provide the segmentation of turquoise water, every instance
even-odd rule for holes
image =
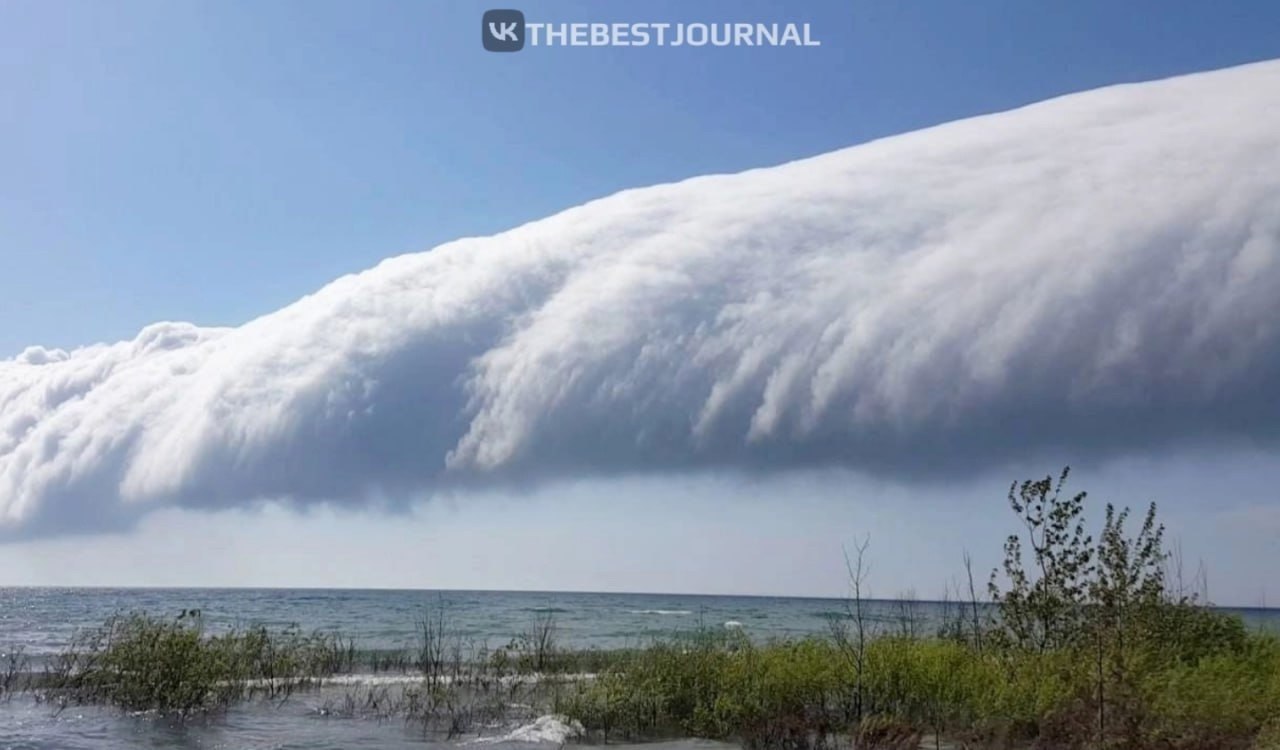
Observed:
[[[207,626],[216,629],[238,624],[299,625],[305,630],[336,630],[364,649],[403,649],[416,644],[415,623],[428,609],[443,611],[449,631],[472,643],[501,647],[549,614],[555,618],[557,643],[572,648],[607,648],[642,645],[652,639],[699,628],[740,627],[759,640],[828,632],[831,620],[847,613],[845,602],[833,599],[645,594],[281,589],[88,589],[0,588],[0,654],[20,648],[37,660],[64,647],[77,629],[97,626],[113,614],[134,611],[175,615],[185,609],[201,609]],[[324,715],[322,694],[298,694],[283,704],[245,704],[217,717],[180,722],[150,715],[126,715],[114,710],[73,707],[58,713],[21,696],[0,704],[0,747],[7,748],[346,748],[455,747],[475,740],[474,736],[443,743],[398,720],[343,719]],[[874,601],[863,604],[867,620],[876,628],[892,631],[911,621],[921,635],[936,631],[946,610],[942,603]],[[1249,625],[1280,630],[1280,610],[1234,609]],[[684,740],[664,746],[676,750],[718,746]],[[501,747],[524,747],[530,743],[500,742]],[[490,727],[499,736],[508,727]]]

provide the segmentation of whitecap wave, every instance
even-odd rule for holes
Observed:
[[[645,609],[638,610],[628,610],[629,614],[640,615],[675,616],[685,616],[693,614],[691,610]]]

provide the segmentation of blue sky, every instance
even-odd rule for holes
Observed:
[[[1280,6],[1270,2],[804,2],[531,2],[520,5],[531,21],[747,20],[810,22],[820,49],[538,49],[512,55],[485,53],[479,43],[479,17],[488,4],[467,2],[17,2],[0,5],[0,225],[0,352],[9,357],[31,344],[66,347],[127,338],[157,319],[233,325],[278,308],[342,274],[461,236],[489,234],[614,191],[701,174],[766,166],[953,119],[1117,82],[1143,80],[1280,56]]]
[[[808,22],[821,47],[771,49],[536,49],[500,56],[480,48],[480,17],[489,2],[44,2],[9,0],[0,11],[0,360],[33,345],[67,348],[130,339],[158,320],[233,327],[278,310],[341,276],[460,237],[489,235],[628,188],[778,164],[899,133],[1116,83],[1143,81],[1280,57],[1280,4],[1272,2],[1017,2],[1013,0],[862,2],[659,1],[632,3],[549,1],[514,3],[533,22]],[[1270,494],[1280,477],[1273,446],[1244,429],[1220,442],[1206,430],[1203,442],[1117,455],[1071,445],[1050,465],[1015,458],[950,482],[832,469],[811,472],[652,474],[618,480],[593,474],[517,491],[460,491],[383,513],[342,505],[205,508],[195,500],[95,534],[0,542],[0,584],[311,585],[842,594],[841,545],[871,533],[876,564],[875,595],[939,595],[965,549],[975,552],[979,570],[993,565],[1009,526],[1002,503],[1009,481],[1075,464],[1078,486],[1126,504],[1159,499],[1172,536],[1225,573],[1218,600],[1248,605],[1267,599],[1267,574],[1280,559],[1280,509]],[[190,330],[161,327],[152,338],[181,348]],[[229,553],[192,559],[188,550],[211,543]],[[47,391],[65,395],[75,388],[55,381]]]

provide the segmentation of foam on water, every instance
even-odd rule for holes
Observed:
[[[561,715],[543,715],[530,724],[523,725],[500,737],[482,738],[472,741],[481,744],[516,743],[546,743],[563,744],[570,740],[583,736],[585,731],[581,723]]]

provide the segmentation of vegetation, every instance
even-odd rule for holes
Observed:
[[[1280,643],[1271,635],[1247,632],[1240,620],[1208,609],[1198,598],[1166,585],[1167,554],[1153,504],[1134,536],[1125,531],[1131,511],[1107,506],[1098,540],[1088,534],[1084,513],[1086,494],[1063,495],[1068,471],[1058,477],[1012,485],[1008,503],[1024,531],[1007,539],[1003,567],[992,574],[989,590],[993,607],[979,607],[967,556],[969,602],[954,609],[938,634],[923,637],[910,605],[901,606],[899,628],[870,635],[861,598],[866,576],[865,539],[848,562],[852,597],[847,618],[834,621],[830,638],[759,644],[735,634],[705,634],[691,643],[670,642],[637,652],[563,698],[559,708],[605,737],[644,738],[670,733],[738,740],[751,747],[810,748],[851,742],[856,747],[919,747],[922,738],[968,747],[1155,748],[1280,748]]]
[[[987,747],[1219,749],[1280,748],[1280,642],[1206,606],[1203,595],[1188,595],[1164,545],[1153,504],[1132,533],[1129,510],[1106,505],[1096,540],[1085,519],[1086,493],[1064,493],[1069,474],[1011,485],[1007,501],[1022,530],[1005,541],[1003,563],[989,578],[989,601],[980,602],[970,559],[964,558],[965,578],[941,623],[923,619],[912,595],[901,596],[896,627],[872,623],[865,603],[868,539],[848,556],[851,599],[826,636],[760,643],[738,630],[704,629],[624,651],[574,651],[560,648],[553,616],[543,613],[504,647],[494,649],[452,635],[443,605],[422,615],[417,645],[404,652],[360,652],[337,635],[257,628],[208,633],[198,612],[184,612],[175,620],[128,614],[82,636],[27,687],[58,703],[91,702],[180,714],[215,709],[248,697],[281,698],[343,671],[399,671],[408,677],[399,685],[358,686],[325,703],[323,713],[336,716],[405,717],[450,736],[551,710],[580,721],[597,740],[642,740],[682,734],[729,740],[754,748],[802,749],[841,746],[860,748]],[[0,671],[0,697],[22,689],[23,657],[16,653]]]
[[[171,620],[136,613],[112,618],[102,628],[79,634],[72,645],[46,666],[45,673],[35,682],[42,696],[60,703],[103,703],[131,710],[151,710],[181,714],[225,706],[229,701],[253,695],[285,696],[305,682],[349,668],[354,660],[354,645],[336,635],[320,633],[305,635],[294,627],[274,633],[261,626],[206,636],[200,611],[188,610]]]
[[[26,687],[26,678],[29,668],[29,662],[23,648],[18,648],[5,653],[0,653],[0,701],[8,701],[14,693]]]
[[[23,688],[58,707],[87,703],[179,716],[220,710],[241,699],[286,700],[299,689],[321,688],[329,677],[352,672],[399,672],[407,679],[387,684],[356,681],[338,696],[330,692],[319,711],[325,716],[383,718],[395,716],[422,723],[423,729],[451,737],[513,718],[527,718],[532,705],[549,705],[566,675],[616,657],[616,653],[562,650],[556,645],[554,619],[543,615],[506,647],[491,651],[485,644],[466,642],[450,628],[443,605],[419,617],[417,644],[402,652],[359,652],[351,641],[330,633],[305,634],[295,626],[276,631],[259,626],[209,633],[199,611],[185,611],[171,619],[136,613],[114,617],[100,628],[78,634],[72,643],[34,675],[21,652],[10,655],[0,670],[0,700]]]

